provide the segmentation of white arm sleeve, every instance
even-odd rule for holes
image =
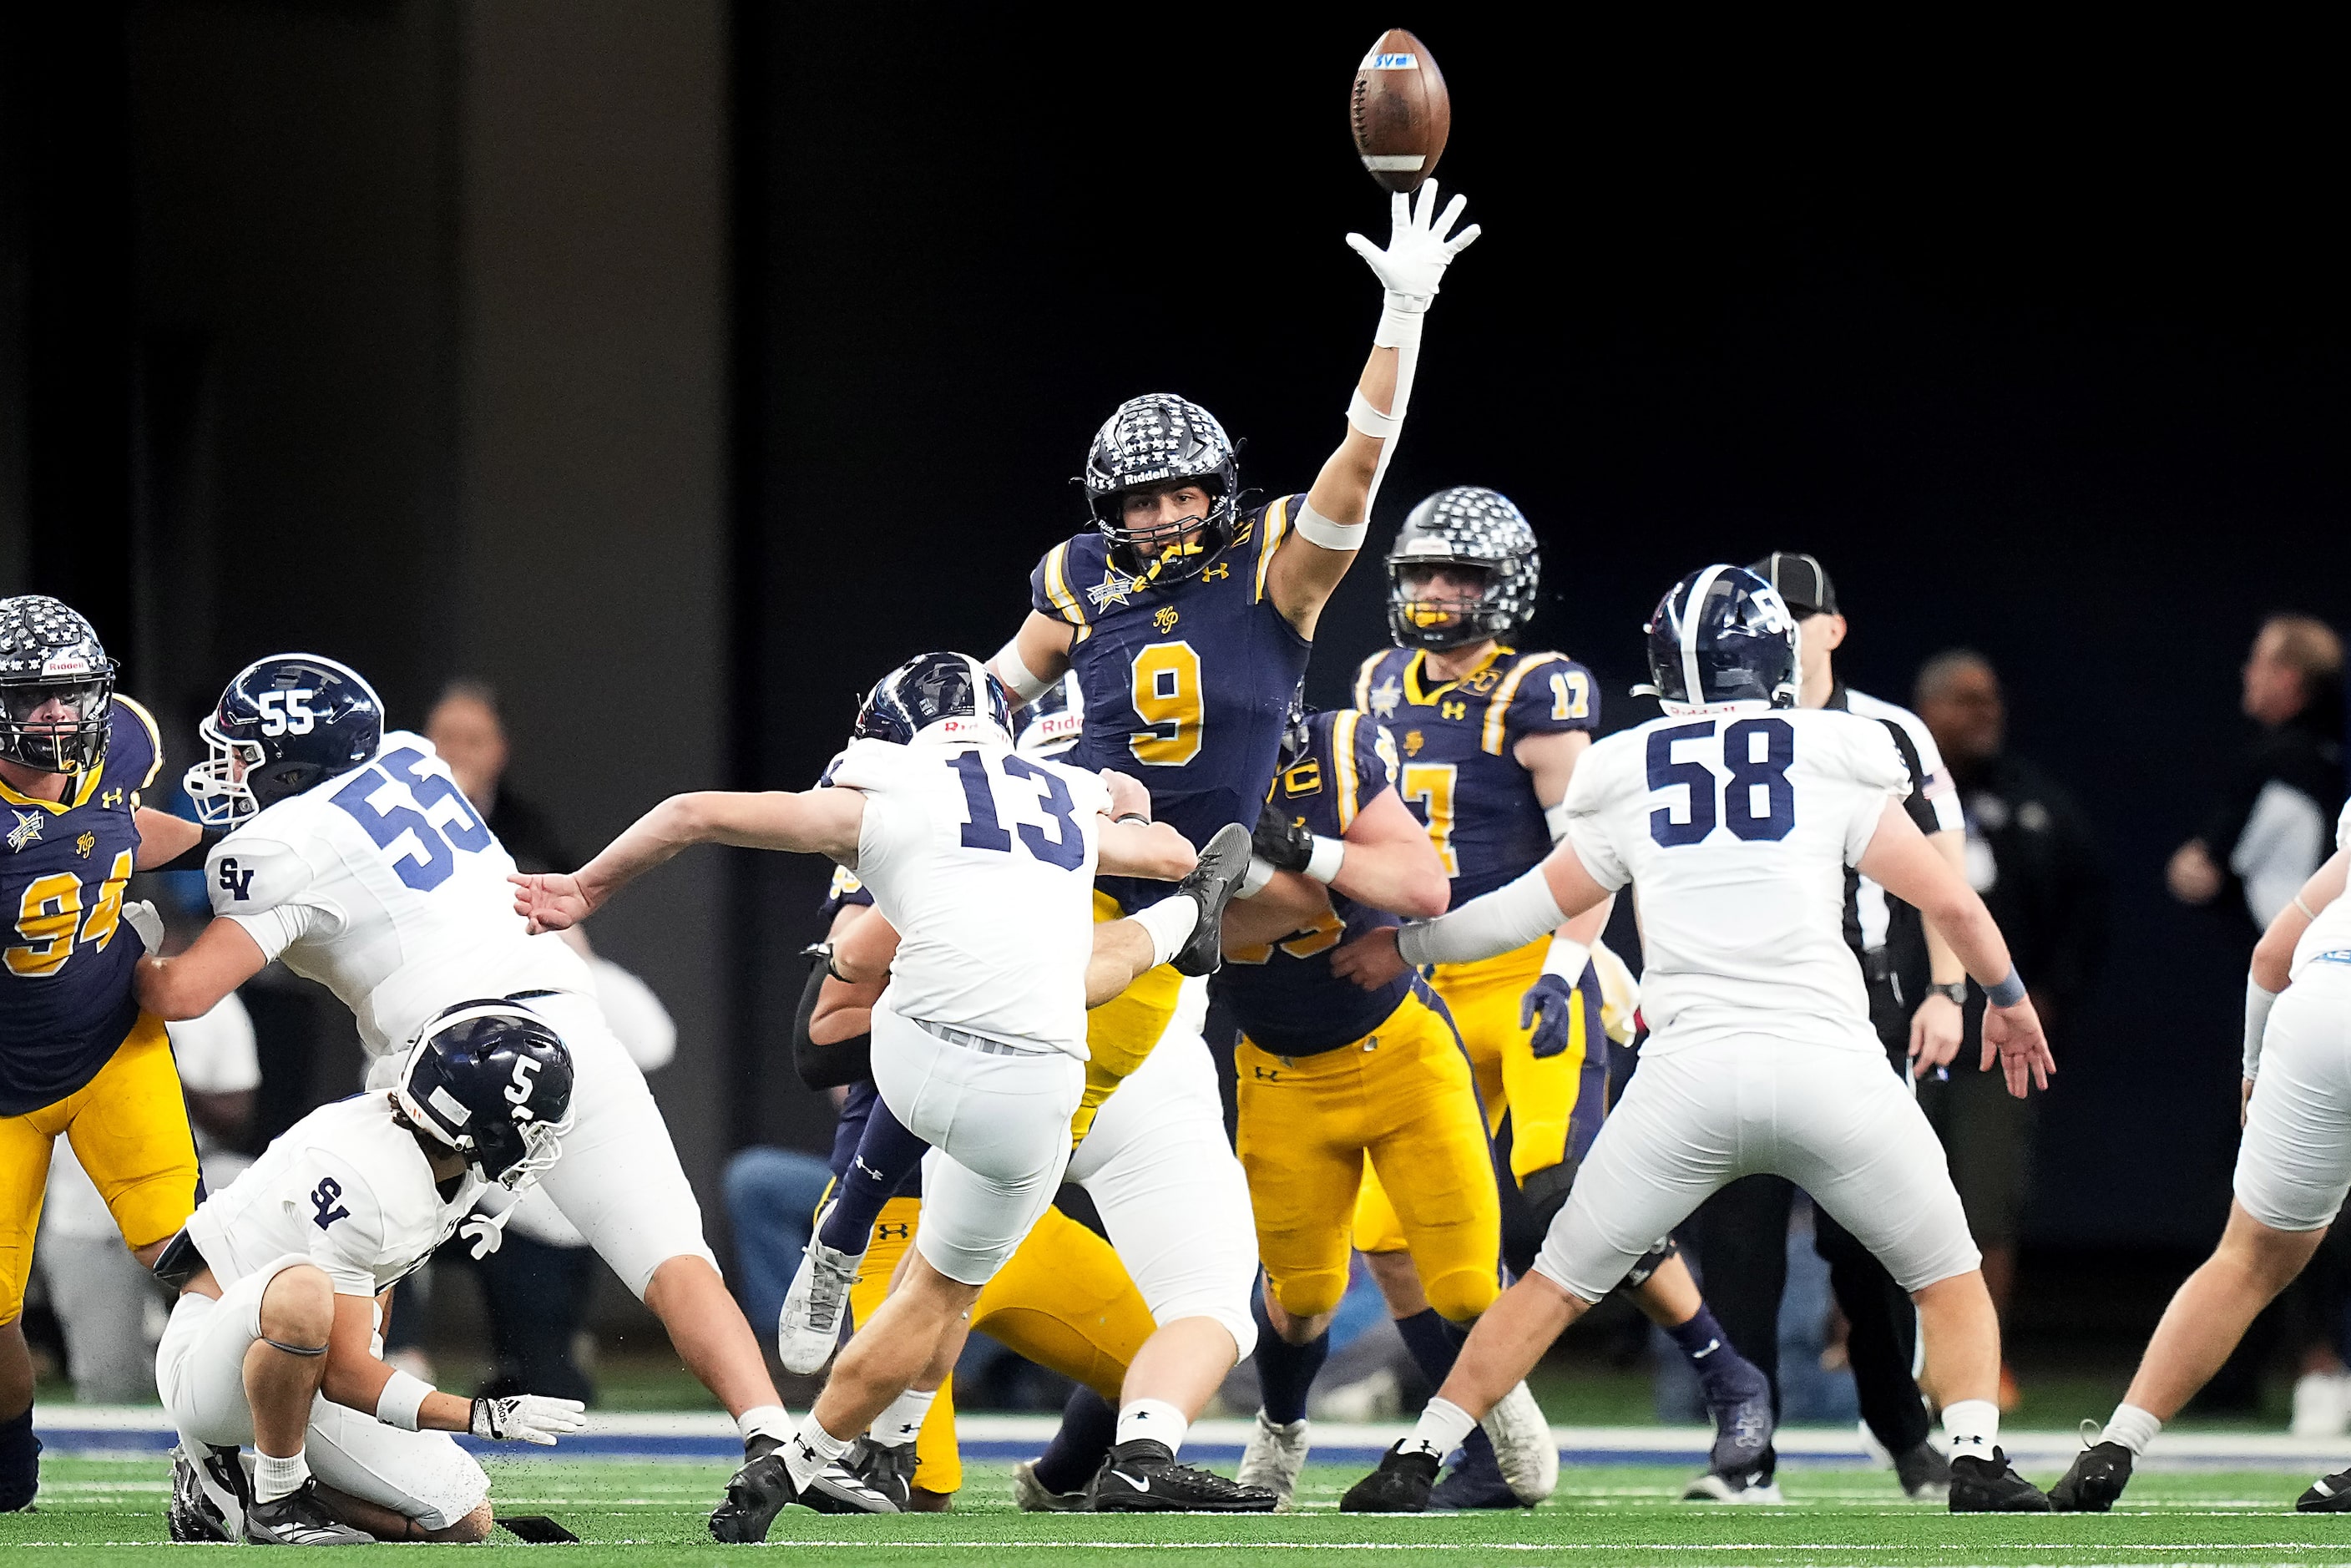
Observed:
[[[1019,656],[1017,635],[997,653],[991,663],[999,678],[1023,706],[1032,702],[1051,685],[1052,682],[1029,671]]]
[[[1405,925],[1398,934],[1398,951],[1412,965],[1470,962],[1509,952],[1554,930],[1565,918],[1539,864],[1517,880],[1435,920]]]
[[[2249,976],[2247,983],[2245,1001],[2242,1077],[2249,1081],[2257,1078],[2266,1023],[2278,995],[2263,988]]]

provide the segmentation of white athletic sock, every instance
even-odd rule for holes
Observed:
[[[870,1430],[874,1441],[889,1448],[901,1448],[914,1441],[937,1396],[936,1391],[918,1392],[910,1389],[900,1394],[873,1422]]]
[[[262,1502],[271,1501],[298,1490],[310,1476],[305,1450],[286,1458],[272,1456],[256,1449],[256,1463],[254,1479],[256,1500]]]
[[[1999,1419],[1998,1405],[1989,1400],[1964,1400],[1944,1406],[1941,1421],[1951,1442],[1951,1458],[1970,1457],[1987,1461],[1992,1460],[1997,1444]]]
[[[1449,1400],[1434,1396],[1429,1399],[1413,1430],[1403,1445],[1404,1452],[1426,1452],[1442,1463],[1445,1457],[1464,1441],[1471,1429],[1478,1425],[1477,1419]]]
[[[1161,1400],[1144,1398],[1126,1405],[1118,1415],[1114,1441],[1120,1445],[1141,1439],[1150,1439],[1165,1445],[1172,1454],[1179,1452],[1188,1430],[1188,1420],[1176,1406]]]
[[[793,1432],[793,1422],[787,1410],[781,1405],[764,1405],[747,1408],[735,1419],[738,1433],[747,1443],[755,1437],[766,1437],[780,1443],[788,1440]]]
[[[795,1490],[803,1491],[813,1478],[845,1451],[852,1439],[834,1437],[824,1429],[812,1413],[793,1435],[782,1450],[787,1469]]]
[[[2101,1436],[2101,1441],[2118,1443],[2136,1457],[2141,1456],[2163,1427],[2163,1422],[2147,1411],[2126,1403],[2119,1404]]]
[[[1198,905],[1188,896],[1178,895],[1165,898],[1138,912],[1132,917],[1153,940],[1154,967],[1168,963],[1192,934],[1197,924]]]

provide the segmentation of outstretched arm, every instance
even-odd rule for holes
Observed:
[[[1347,434],[1319,473],[1292,532],[1278,548],[1266,582],[1275,605],[1301,634],[1311,638],[1322,609],[1364,543],[1373,502],[1403,421],[1414,375],[1423,319],[1450,263],[1481,232],[1475,224],[1452,235],[1467,203],[1458,194],[1438,214],[1438,183],[1430,179],[1415,198],[1400,193],[1392,198],[1392,237],[1384,250],[1358,234],[1346,236],[1385,287],[1384,310],[1370,354],[1347,412]]]
[[[2022,1098],[2030,1084],[2046,1089],[2047,1074],[2056,1070],[2038,1019],[2015,970],[2006,943],[1980,898],[1911,819],[1900,800],[1889,800],[1856,869],[1920,911],[1988,995],[1981,1066],[1988,1070],[1997,1053],[2011,1094]]]
[[[586,918],[628,883],[694,844],[705,843],[822,854],[848,866],[855,864],[864,797],[852,788],[834,787],[802,792],[697,792],[671,797],[646,813],[575,874],[514,875],[517,911],[529,921],[532,934],[564,929]]]
[[[1332,970],[1371,990],[1387,983],[1408,967],[1427,964],[1468,962],[1513,951],[1605,902],[1612,892],[1592,876],[1569,841],[1562,840],[1544,861],[1520,878],[1433,921],[1371,932],[1333,954]]]
[[[176,956],[142,956],[134,970],[134,993],[141,1009],[166,1021],[179,1021],[202,1017],[269,962],[254,937],[235,920],[216,916],[187,949]]]

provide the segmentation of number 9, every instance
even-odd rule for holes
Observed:
[[[1200,656],[1186,641],[1152,644],[1140,651],[1134,661],[1131,695],[1134,709],[1143,727],[1130,738],[1130,750],[1139,763],[1172,768],[1188,763],[1201,752],[1203,707]]]

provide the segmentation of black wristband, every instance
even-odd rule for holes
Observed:
[[[1129,812],[1113,819],[1115,823],[1122,823],[1129,821],[1140,821],[1147,824],[1151,821],[1150,818],[1140,812]]]
[[[228,836],[228,830],[205,827],[200,829],[200,837],[193,846],[163,864],[143,868],[146,872],[202,871],[213,848]]]

